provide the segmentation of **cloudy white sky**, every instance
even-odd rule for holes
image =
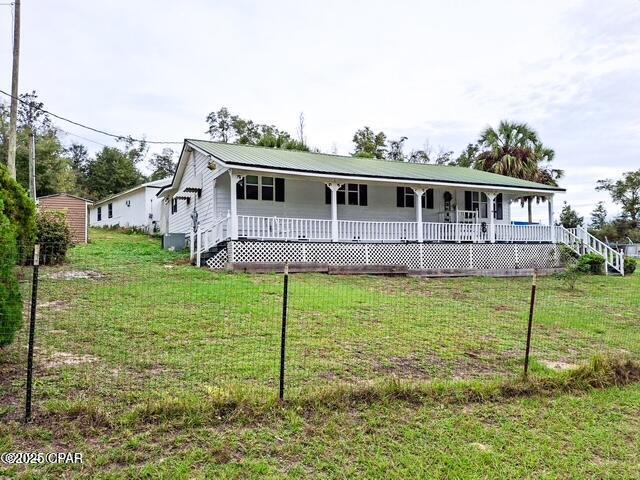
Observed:
[[[308,143],[325,151],[351,152],[353,132],[365,124],[392,137],[408,136],[408,149],[426,144],[458,152],[486,126],[508,119],[528,122],[556,152],[556,166],[565,170],[565,198],[587,217],[595,202],[608,196],[594,191],[596,180],[640,168],[640,0],[583,1],[565,0],[525,2],[504,0],[432,1],[214,1],[112,0],[101,2],[78,0],[23,0],[20,91],[36,90],[49,110],[104,130],[156,140],[181,140],[186,137],[204,138],[206,113],[224,106],[239,115],[295,132],[298,113],[304,111]],[[0,89],[10,90],[11,42],[10,7],[0,6]],[[112,143],[108,138],[59,122],[62,129],[99,143],[82,142],[95,148]],[[544,220],[546,208],[538,208],[535,217]]]

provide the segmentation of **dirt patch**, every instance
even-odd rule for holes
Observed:
[[[48,278],[69,280],[76,279],[89,279],[96,280],[104,278],[103,274],[96,271],[88,270],[86,271],[61,271],[49,274]]]
[[[422,379],[430,377],[429,373],[422,367],[418,359],[414,356],[407,357],[392,357],[384,364],[378,364],[374,367],[377,371],[403,378],[418,378]]]
[[[578,368],[578,365],[570,363],[559,361],[548,361],[542,360],[541,363],[548,368],[561,371],[568,370],[572,370]]]
[[[68,365],[77,365],[96,362],[98,359],[97,357],[90,355],[82,355],[74,354],[66,352],[54,352],[47,360],[44,364],[45,368],[49,369],[56,368]]]

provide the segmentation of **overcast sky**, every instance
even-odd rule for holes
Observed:
[[[243,117],[275,125],[294,133],[299,112],[305,112],[307,142],[327,152],[351,153],[353,132],[365,124],[394,138],[408,136],[407,150],[425,145],[458,152],[485,127],[507,119],[527,122],[538,131],[544,143],[556,150],[556,166],[565,170],[566,199],[586,217],[597,200],[607,200],[607,195],[594,190],[596,180],[640,168],[640,0],[583,1],[351,1],[141,1],[23,0],[20,92],[35,89],[49,110],[104,130],[156,140],[181,140],[186,137],[206,138],[206,113],[224,106]],[[11,49],[11,16],[9,7],[0,5],[0,88],[10,91]],[[94,148],[113,143],[107,138],[60,122],[57,126],[98,144],[68,136],[68,141],[81,141]],[[546,219],[546,208],[537,208],[536,219]]]

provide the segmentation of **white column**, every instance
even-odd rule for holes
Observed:
[[[550,229],[550,240],[552,243],[556,243],[556,233],[554,223],[554,196],[550,194],[547,198],[548,206],[548,222]]]
[[[242,179],[242,176],[234,174],[230,169],[229,173],[230,177],[230,236],[231,240],[238,240],[238,224],[237,205],[236,186],[238,182]]]
[[[488,200],[489,218],[489,238],[491,243],[495,243],[495,237],[496,239],[495,230],[495,200],[498,195],[494,192],[485,192]]]
[[[423,242],[423,229],[422,206],[422,199],[426,189],[420,188],[415,188],[411,187],[415,195],[415,209],[417,229],[417,241],[421,243]]]
[[[334,183],[326,183],[326,186],[330,189],[331,193],[331,238],[333,242],[337,242],[339,239],[338,225],[337,210],[337,192],[339,188],[341,188],[342,184]]]

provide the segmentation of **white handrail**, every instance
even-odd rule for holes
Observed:
[[[624,254],[613,249],[592,235],[582,227],[578,227],[574,229],[567,229],[561,226],[557,226],[557,235],[558,241],[570,247],[572,250],[580,255],[587,253],[595,253],[605,258],[605,272],[608,273],[609,266],[624,276]]]
[[[229,230],[230,214],[215,221],[209,226],[204,228],[199,228],[196,234],[198,248],[196,253],[197,259],[197,264],[199,264],[200,254],[207,251],[221,242],[228,238]]]
[[[396,242],[411,241],[417,241],[417,222],[392,222],[368,221],[338,220],[338,232],[339,240],[346,241]]]
[[[273,217],[238,215],[238,237],[255,238],[265,240],[292,240],[323,241],[331,239],[331,220],[320,219],[300,218]]]

